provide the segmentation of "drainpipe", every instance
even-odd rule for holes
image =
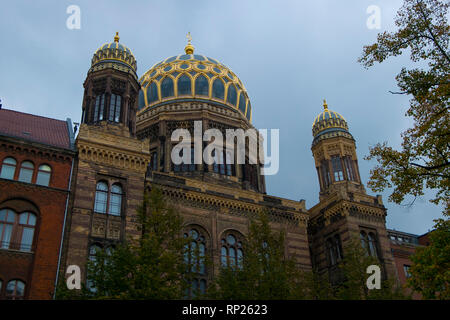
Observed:
[[[61,236],[60,246],[58,258],[58,262],[55,282],[54,287],[53,300],[55,299],[57,286],[61,261],[63,243],[67,216],[69,202],[70,196],[72,179],[74,164],[75,154],[72,159],[72,163],[71,168],[69,180],[68,191],[65,208],[63,227],[62,229]],[[72,123],[70,118],[67,118],[66,121],[68,130],[71,149],[75,149],[74,133],[72,127]]]
[[[58,260],[57,270],[55,282],[55,286],[54,290],[53,299],[55,299],[57,284],[58,284],[58,280],[60,267],[62,253],[62,249],[64,237],[65,228],[68,209],[70,195],[71,189],[71,185],[73,170],[74,162],[74,158],[72,158],[72,163],[70,176],[69,181],[69,186],[65,209],[63,226],[61,236],[60,246]]]

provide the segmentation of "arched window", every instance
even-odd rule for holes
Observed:
[[[98,213],[106,213],[107,208],[108,190],[108,185],[104,182],[97,182],[95,200],[94,211]]]
[[[185,261],[191,268],[191,272],[193,272],[201,274],[205,274],[206,270],[205,265],[206,243],[205,237],[199,233],[196,229],[192,229],[188,232],[183,235],[187,238],[190,237],[191,239],[190,243],[186,245],[187,252],[190,254],[185,255]]]
[[[214,149],[213,150],[212,155],[214,160],[213,165],[213,171],[217,173],[224,174],[225,174],[225,165],[223,153],[223,150],[218,151],[220,152],[215,152],[218,150]]]
[[[237,96],[236,87],[232,84],[230,84],[228,88],[227,101],[229,103],[233,105],[236,105]]]
[[[121,185],[118,182],[112,185],[111,189],[109,189],[108,184],[104,181],[99,181],[96,186],[96,192],[94,206],[94,212],[119,216],[121,215],[122,207],[123,190]]]
[[[330,267],[336,265],[339,261],[343,259],[342,248],[340,238],[338,234],[334,235],[336,236],[329,237],[326,241],[326,246],[328,257]]]
[[[363,230],[362,232],[361,230],[360,235],[361,244],[364,250],[366,255],[369,255],[369,249],[367,235]]]
[[[213,171],[220,174],[225,175],[232,176],[230,175],[235,175],[234,161],[232,161],[232,159],[230,151],[221,151],[216,154],[216,149],[213,149],[212,155],[213,157]]]
[[[224,84],[222,80],[218,78],[214,80],[212,88],[212,97],[215,98],[220,99],[224,99]]]
[[[328,240],[327,238],[326,244],[329,261],[330,266],[334,266],[336,263],[335,255],[334,251],[333,244],[332,240],[329,238]]]
[[[207,276],[206,263],[206,239],[204,235],[196,228],[192,228],[187,232],[183,234],[185,238],[189,239],[189,243],[185,245],[185,249],[184,258],[186,264],[189,268],[189,271],[195,274],[195,276],[191,283],[191,286],[186,293],[188,297],[193,297],[199,294],[204,294],[206,290],[206,280]]]
[[[246,163],[242,165],[242,172],[243,174],[242,179],[249,182],[251,187],[257,190],[258,190],[258,169],[256,164],[249,164],[249,160],[250,159],[246,158]]]
[[[338,234],[334,236],[334,243],[336,250],[336,257],[338,261],[342,260],[343,258],[343,253],[341,241],[340,237]]]
[[[246,101],[244,94],[241,92],[239,96],[239,109],[242,113],[243,114],[245,115]]]
[[[2,168],[1,169],[0,178],[9,179],[14,179],[15,172],[17,163],[15,159],[11,157],[8,157],[3,160]]]
[[[120,122],[120,118],[121,108],[122,97],[120,95],[112,94],[111,95],[110,107],[109,116],[109,121],[114,122]]]
[[[111,188],[110,198],[109,207],[109,214],[119,216],[121,215],[122,199],[122,189],[120,185],[118,184],[113,184]]]
[[[356,181],[357,180],[356,177],[354,170],[353,163],[350,156],[346,156],[345,158],[344,156],[344,161],[345,167],[347,172],[348,180],[352,181]]]
[[[225,151],[225,159],[226,171],[226,175],[231,176],[231,175],[235,175],[234,168],[234,162],[232,158],[231,153],[230,151]]]
[[[104,114],[105,98],[105,94],[101,94],[96,96],[94,111],[94,122],[101,121],[103,120]]]
[[[25,212],[18,215],[11,209],[2,209],[0,212],[0,247],[4,249],[11,249],[31,252],[36,224],[36,215],[29,212]]]
[[[190,95],[192,94],[191,87],[191,81],[190,77],[186,75],[182,75],[178,80],[177,84],[178,88],[178,95]]]
[[[322,174],[322,179],[324,188],[327,188],[331,183],[331,179],[329,170],[328,161],[326,160],[322,160],[321,164]]]
[[[33,213],[25,212],[19,215],[19,226],[17,231],[19,235],[21,233],[20,248],[21,251],[31,251],[33,240],[36,222],[36,217]]]
[[[10,247],[13,232],[13,228],[16,221],[16,216],[15,212],[9,209],[4,209],[0,210],[0,247],[5,249],[9,249]]]
[[[197,77],[195,81],[195,94],[198,95],[208,96],[209,94],[209,86],[208,81],[205,76],[201,75]]]
[[[152,104],[154,102],[158,101],[158,93],[157,86],[155,82],[153,82],[148,86],[147,91],[147,98],[148,104]]]
[[[36,184],[44,186],[48,186],[49,184],[50,179],[51,175],[51,167],[45,164],[39,166],[36,180]]]
[[[97,253],[102,250],[102,247],[100,245],[96,244],[92,244],[89,248],[89,255],[88,257],[89,261],[95,265],[97,264]],[[91,292],[95,293],[97,290],[93,282],[89,277],[89,275],[88,275],[86,283],[87,287]]]
[[[174,88],[173,81],[170,77],[166,77],[161,83],[161,94],[162,98],[164,98],[174,96]]]
[[[376,258],[378,257],[377,250],[377,243],[375,235],[373,233],[369,233],[368,236],[369,250],[369,254],[372,256]]]
[[[9,281],[6,287],[6,299],[12,300],[16,300],[23,299],[25,292],[25,283],[19,280],[13,280]]]
[[[235,267],[242,268],[243,264],[243,255],[242,242],[237,239],[233,234],[227,234],[221,241],[221,263],[222,267]]]
[[[158,170],[158,154],[156,150],[151,152],[151,157],[150,166],[151,170],[156,171]]]
[[[145,99],[143,90],[141,90],[143,89],[139,90],[138,101],[138,110],[140,110],[144,107],[146,103],[145,104]]]
[[[194,159],[195,154],[195,150],[193,146],[187,146],[190,151],[190,162],[186,163],[183,161],[179,164],[173,164],[173,171],[176,172],[192,172],[196,170],[195,157]],[[183,148],[179,150],[179,156],[182,158],[184,154],[184,148]]]
[[[96,263],[97,259],[97,254],[100,250],[101,252],[101,248],[98,244],[94,244],[89,247],[89,261],[93,261],[91,262]]]
[[[28,161],[23,161],[21,165],[19,176],[19,181],[24,182],[31,183],[33,175],[34,169],[34,165],[32,162]]]
[[[333,156],[331,159],[332,163],[334,178],[335,181],[340,181],[344,180],[343,170],[341,160],[339,156]]]

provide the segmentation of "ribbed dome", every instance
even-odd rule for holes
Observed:
[[[246,91],[244,86],[237,76],[227,67],[216,60],[203,55],[193,54],[193,48],[189,43],[186,47],[187,54],[181,54],[167,58],[151,67],[140,79],[141,89],[139,97],[139,111],[155,107],[159,105],[175,101],[205,101],[237,110],[250,121],[251,119],[251,105]]]
[[[329,110],[326,102],[324,99],[324,111],[318,115],[315,119],[313,124],[312,131],[314,138],[315,138],[322,134],[331,132],[336,131],[342,131],[348,133],[348,126],[346,121],[343,116],[336,112]]]
[[[114,63],[118,68],[123,68],[123,72],[130,68],[136,75],[137,67],[135,58],[133,54],[129,48],[119,43],[119,37],[117,32],[114,38],[114,42],[104,44],[96,50],[93,56],[91,63],[91,70],[103,64],[108,63]]]

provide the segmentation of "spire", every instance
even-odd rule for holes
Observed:
[[[188,34],[186,36],[187,40],[188,38],[188,43],[185,48],[185,53],[188,54],[193,54],[194,52],[194,48],[191,43],[192,38],[190,34],[190,32],[188,32]]]
[[[323,101],[323,104],[324,110],[328,110],[328,106],[325,98]]]
[[[119,32],[116,32],[116,35],[114,37],[114,42],[118,43],[120,38],[119,36]]]

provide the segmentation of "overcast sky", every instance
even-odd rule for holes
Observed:
[[[305,199],[308,209],[318,202],[319,185],[311,151],[312,134],[311,127],[314,119],[322,110],[322,100],[326,98],[330,109],[340,113],[346,118],[350,131],[356,140],[361,176],[365,184],[375,163],[363,160],[371,145],[384,140],[397,147],[401,141],[399,134],[412,124],[404,115],[408,105],[408,97],[389,94],[389,90],[397,90],[395,76],[403,66],[411,67],[407,56],[391,59],[366,71],[357,61],[364,45],[375,42],[377,33],[394,29],[394,18],[402,0],[368,0],[265,1],[261,0],[119,1],[42,1],[2,1],[0,8],[0,41],[1,45],[0,66],[0,96],[4,108],[60,119],[71,118],[75,123],[80,121],[84,82],[94,51],[103,43],[112,41],[116,31],[120,31],[120,41],[132,50],[137,60],[139,77],[159,60],[184,52],[187,31],[191,32],[195,52],[217,59],[235,72],[246,86],[253,107],[253,125],[257,128],[280,128],[280,169],[278,174],[266,178],[268,194],[296,200]],[[411,233],[422,234],[432,229],[434,219],[441,217],[442,209],[428,202],[434,193],[428,192],[423,198],[417,199],[412,207],[398,205],[388,202],[389,190],[381,194],[388,210],[387,227]],[[66,27],[67,9],[71,5],[77,5],[81,10],[81,28],[71,30]],[[369,17],[367,7],[377,5],[381,11],[381,29],[369,29],[366,24]],[[376,194],[367,188],[368,194]]]

